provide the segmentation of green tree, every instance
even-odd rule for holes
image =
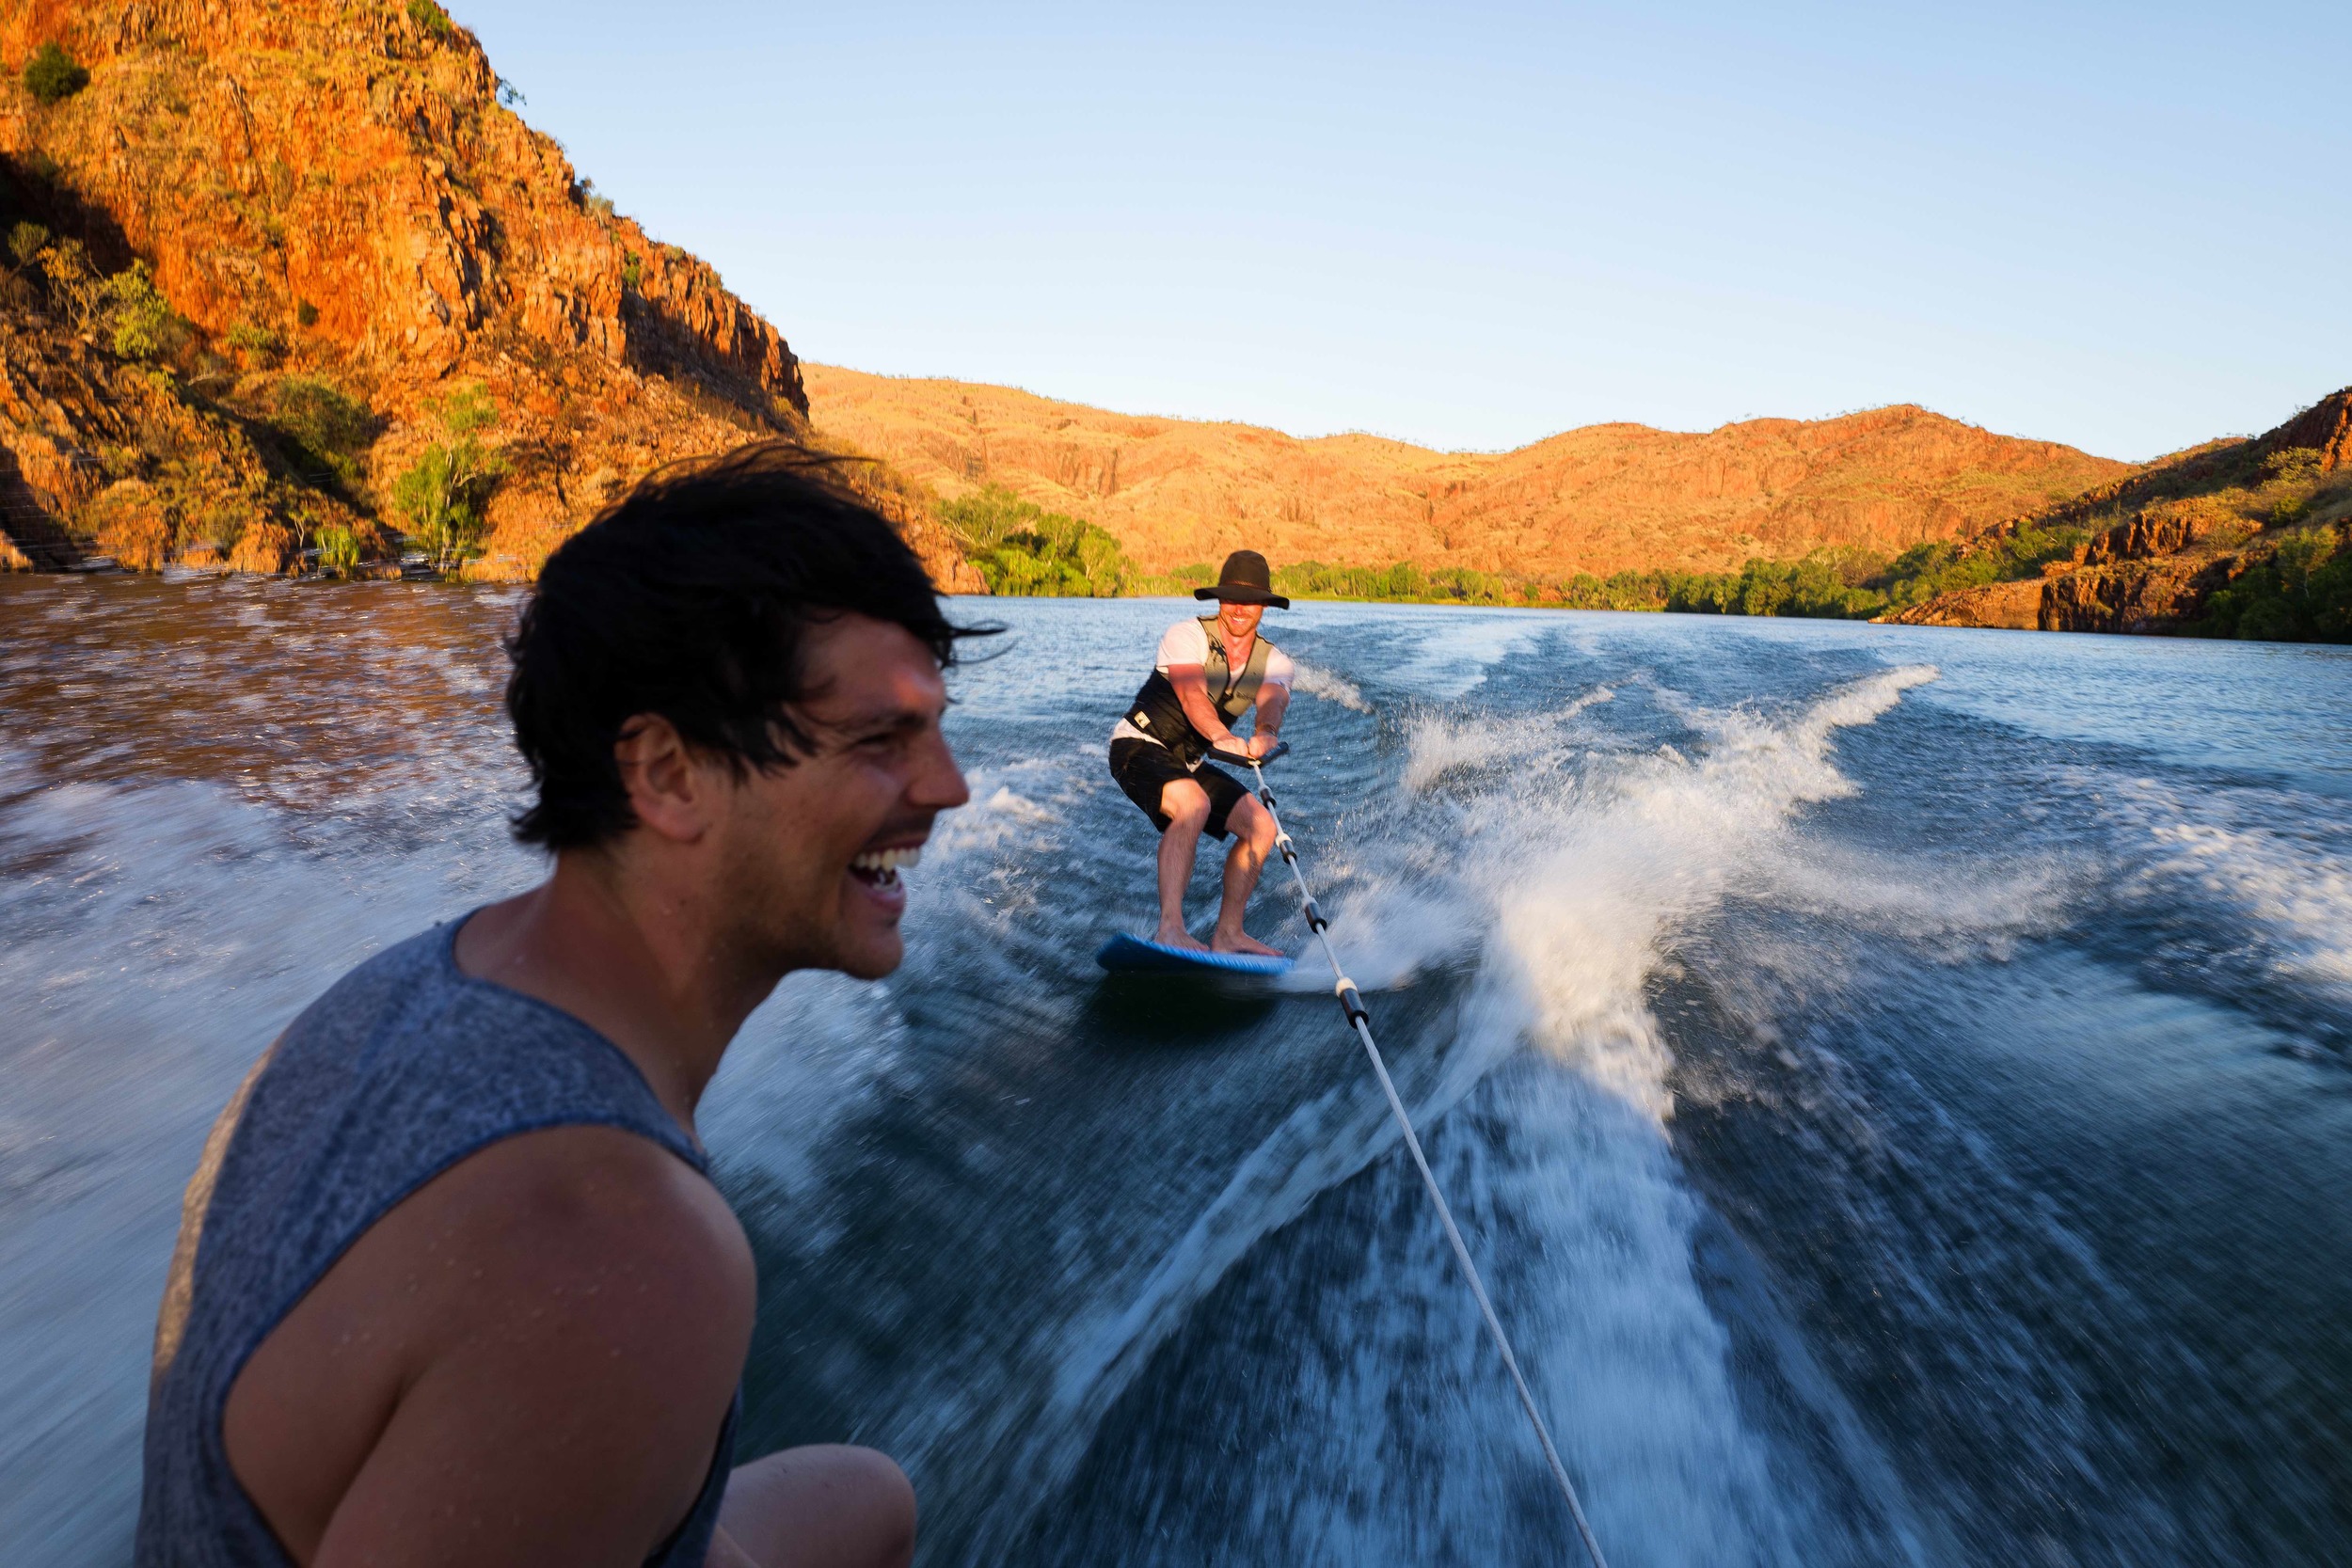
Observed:
[[[478,386],[459,389],[431,407],[445,438],[428,445],[414,465],[395,480],[392,501],[409,543],[426,555],[439,573],[452,574],[479,554],[488,499],[505,471],[504,464],[485,447],[480,436],[497,422],[496,406]]]
[[[19,221],[10,228],[8,237],[8,250],[12,261],[11,277],[33,265],[51,242],[51,233],[44,226],[29,221]]]
[[[45,105],[53,105],[83,90],[91,79],[89,71],[72,59],[56,40],[41,45],[29,59],[22,74],[23,83],[38,102]]]
[[[52,242],[35,251],[35,258],[54,301],[59,304],[77,331],[93,332],[100,325],[105,302],[104,280],[90,264],[86,249],[79,240],[69,238]]]
[[[974,564],[993,594],[1020,596],[1110,597],[1125,592],[1140,576],[1113,535],[1092,524],[1064,514],[1048,512],[1002,486],[992,486],[940,506],[941,520],[962,541]]]
[[[135,261],[128,270],[106,278],[100,288],[103,320],[113,352],[123,358],[151,361],[179,344],[186,328],[154,284],[151,270],[144,261]]]
[[[2190,629],[2205,634],[2260,641],[2352,642],[2352,529],[2317,527],[2281,539],[2272,554],[2249,566],[2232,583],[2212,594],[2201,621]]]

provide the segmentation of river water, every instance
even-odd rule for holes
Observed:
[[[1654,616],[1310,605],[1273,619],[1304,670],[1279,782],[1293,833],[1605,1546],[1616,1565],[2319,1563],[2352,1560],[2352,667],[2344,650]],[[1337,1009],[1319,987],[1256,998],[1105,984],[1089,957],[1104,934],[1150,924],[1150,829],[1104,775],[1103,741],[1174,603],[961,601],[1009,634],[958,676],[951,733],[974,788],[914,875],[907,966],[882,986],[797,976],[751,1022],[706,1103],[705,1130],[762,1262],[744,1449],[854,1437],[899,1457],[924,1499],[926,1564],[1536,1564],[1574,1560],[1563,1509]],[[260,581],[0,580],[0,1561],[77,1565],[127,1560],[149,1338],[183,1184],[210,1119],[262,1045],[336,974],[386,943],[529,883],[539,865],[503,835],[518,781],[496,705],[514,591]],[[1295,947],[1306,933],[1270,877],[1251,928]]]

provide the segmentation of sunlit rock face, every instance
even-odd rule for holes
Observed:
[[[21,221],[80,243],[98,279],[144,261],[180,327],[161,353],[124,355],[44,268],[0,252],[0,320],[14,336],[0,393],[0,440],[23,473],[0,513],[41,512],[9,537],[62,530],[95,544],[97,496],[127,479],[156,486],[167,513],[165,557],[236,554],[262,569],[290,565],[321,527],[341,524],[380,548],[373,525],[400,476],[443,434],[437,412],[454,390],[479,387],[497,413],[484,437],[505,469],[490,498],[481,575],[527,577],[553,546],[652,467],[766,436],[806,433],[800,363],[777,330],[725,288],[713,268],[613,212],[576,172],[558,143],[525,124],[475,39],[425,0],[24,0],[0,10],[1,240]],[[286,378],[321,379],[366,413],[346,469],[326,473],[266,432]],[[86,87],[45,104],[24,83],[19,65],[54,41],[90,73]],[[915,503],[893,507],[948,587],[970,574]],[[88,360],[60,372],[67,388],[28,387],[20,360]],[[210,515],[242,511],[247,529]]]
[[[1166,571],[1254,546],[1278,560],[1377,566],[1398,562],[1549,577],[1626,570],[1737,570],[1749,557],[1797,558],[1818,548],[1855,547],[1893,554],[1925,540],[1953,540],[2133,470],[2064,445],[2001,436],[1907,404],[1818,420],[1754,420],[1691,434],[1620,422],[1580,428],[1506,453],[1443,452],[1359,433],[1306,440],[1247,424],[1122,415],[999,387],[935,379],[897,379],[814,364],[806,370],[813,419],[953,498],[992,483],[1104,527],[1146,568]]]
[[[2352,547],[2352,388],[2328,396],[2261,436],[2214,441],[2153,463],[2056,506],[2002,523],[1969,541],[1969,549],[1994,549],[2023,530],[2088,530],[2068,559],[2046,563],[2041,580],[2004,582],[1949,592],[1887,618],[1904,624],[2123,633],[2191,631],[2207,621],[2215,594],[2273,560],[2282,544],[2327,534]]]

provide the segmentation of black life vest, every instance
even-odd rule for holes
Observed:
[[[1216,616],[1200,618],[1208,642],[1203,673],[1210,701],[1230,725],[1250,711],[1262,687],[1273,646],[1262,633],[1256,636],[1250,656],[1238,673],[1230,666]],[[1155,668],[1131,703],[1126,721],[1168,749],[1189,768],[1212,749],[1185,714],[1176,689],[1165,673]]]

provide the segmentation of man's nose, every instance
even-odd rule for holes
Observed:
[[[911,802],[933,811],[952,809],[969,801],[969,789],[943,733],[934,732],[923,751],[921,762],[907,792]]]

